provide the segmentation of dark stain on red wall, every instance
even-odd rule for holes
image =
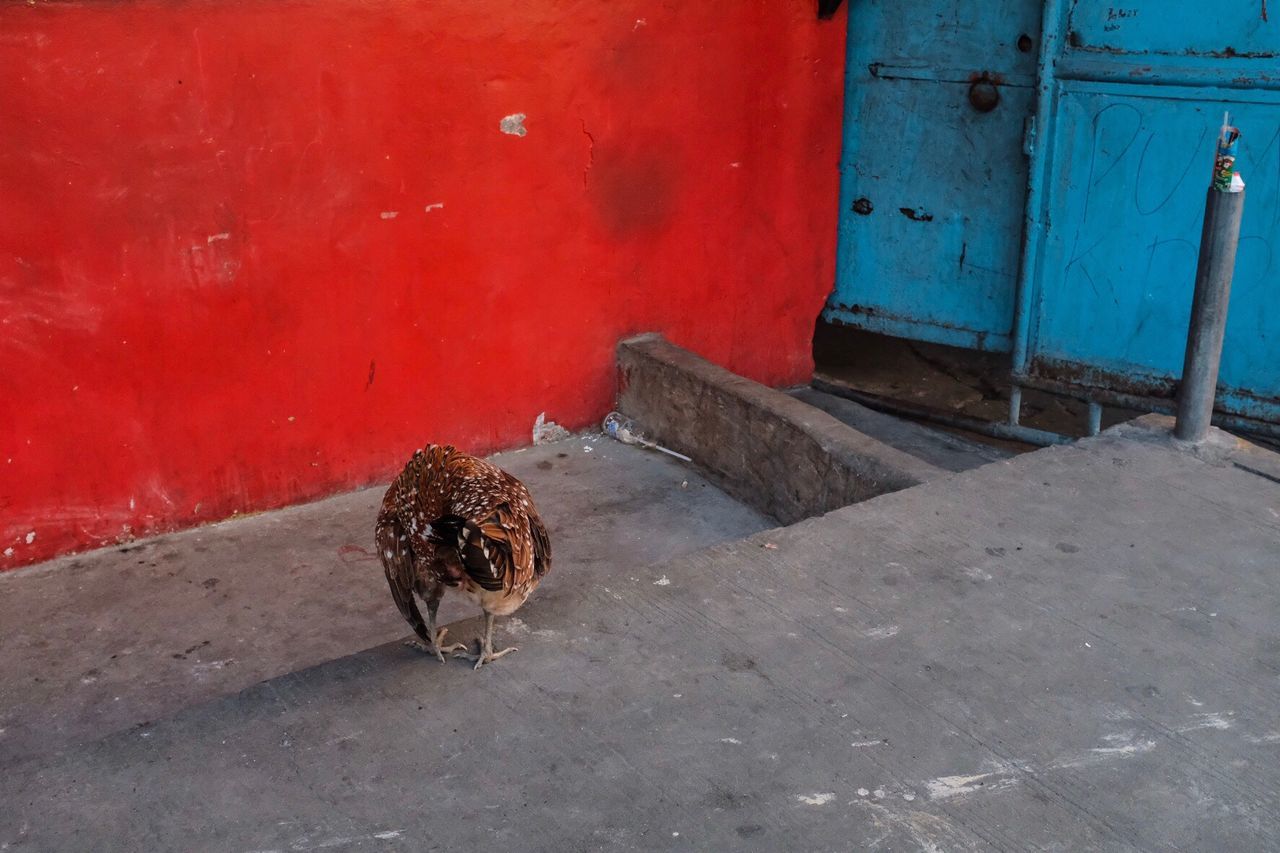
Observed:
[[[672,162],[678,148],[657,138],[653,151],[633,151],[598,148],[588,182],[590,194],[601,221],[615,238],[622,239],[658,232],[670,224],[681,175],[678,166]]]

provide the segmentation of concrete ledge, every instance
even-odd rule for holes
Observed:
[[[619,411],[636,420],[649,438],[689,456],[728,492],[786,524],[867,499],[946,476],[947,472],[852,429],[832,416],[790,396],[734,374],[672,344],[657,335],[646,335],[622,341],[617,349],[620,373]]]

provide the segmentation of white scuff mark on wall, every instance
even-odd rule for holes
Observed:
[[[523,113],[513,113],[502,118],[499,127],[501,132],[505,134],[521,137],[527,136],[527,130],[524,125],[527,115]]]
[[[25,540],[26,544],[30,545],[35,541],[36,537],[36,531],[31,531],[26,535]]]
[[[635,23],[633,27],[633,32],[637,30],[643,26],[647,26],[647,20],[643,18],[639,18],[641,19],[636,19]]]
[[[741,745],[742,741],[736,738],[730,737],[720,738],[718,742],[722,743],[734,745]]]
[[[399,215],[399,211],[384,211],[380,213],[380,218],[384,220],[390,220],[394,219]]]
[[[665,586],[670,585],[671,581],[664,573],[659,579],[654,581],[652,585]]]
[[[1257,744],[1265,744],[1280,743],[1280,732],[1270,732],[1261,736],[1247,736],[1246,739],[1251,742]]]
[[[539,414],[535,420],[532,431],[532,442],[535,446],[548,444],[570,438],[570,433],[555,422],[546,420],[546,412]]]
[[[8,557],[12,557],[14,553],[14,549],[11,547],[9,547],[4,550],[3,554],[6,558]]]
[[[823,793],[801,794],[795,796],[796,800],[806,805],[820,806],[828,804],[835,798],[835,794],[830,792]]]
[[[219,232],[221,233],[212,234],[207,237],[207,244],[211,244],[215,242],[229,240],[231,236],[230,232]]]
[[[900,627],[896,625],[889,625],[885,626],[878,626],[867,630],[863,632],[864,636],[875,639],[879,639],[888,638],[896,635],[900,631]]]
[[[885,745],[885,740],[868,740],[864,741],[851,742],[851,746],[855,748],[862,748]]]
[[[425,206],[424,212],[429,213],[435,210],[444,208],[444,202],[435,202],[437,203],[432,203]]]

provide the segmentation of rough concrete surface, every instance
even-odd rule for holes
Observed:
[[[12,764],[0,776],[0,843],[12,850],[770,850],[1260,850],[1280,847],[1280,468],[1274,456],[1222,438],[1194,453],[1176,447],[1149,421],[1071,446],[1042,450],[868,501],[783,529],[606,576],[561,563],[561,581],[504,632],[520,641],[521,651],[473,674],[461,660],[442,666],[395,643],[337,658],[68,752]]]
[[[836,418],[785,393],[738,376],[654,335],[645,335],[620,342],[618,350],[620,377],[619,409],[636,420],[648,437],[689,456],[727,491],[787,524],[871,497],[909,487],[946,474],[942,469],[847,426]]]
[[[59,560],[0,576],[0,761],[66,748],[126,726],[159,719],[186,706],[412,634],[391,601],[381,565],[372,549],[373,522],[385,488],[379,486],[315,503]],[[687,467],[667,457],[592,436],[500,455],[494,460],[526,482],[551,530],[555,570],[526,611],[536,612],[541,596],[554,597],[562,578],[601,578],[771,526],[773,522],[724,495]],[[440,612],[444,624],[475,612],[456,596],[446,596]]]

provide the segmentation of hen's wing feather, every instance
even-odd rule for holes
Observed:
[[[532,541],[534,566],[533,568],[535,577],[540,578],[550,571],[551,565],[551,548],[549,535],[539,515],[531,510],[528,520]]]
[[[409,547],[405,531],[398,519],[392,517],[380,521],[375,532],[375,540],[393,598],[399,610],[418,636],[427,643],[433,642],[413,596],[415,580],[413,555]]]

